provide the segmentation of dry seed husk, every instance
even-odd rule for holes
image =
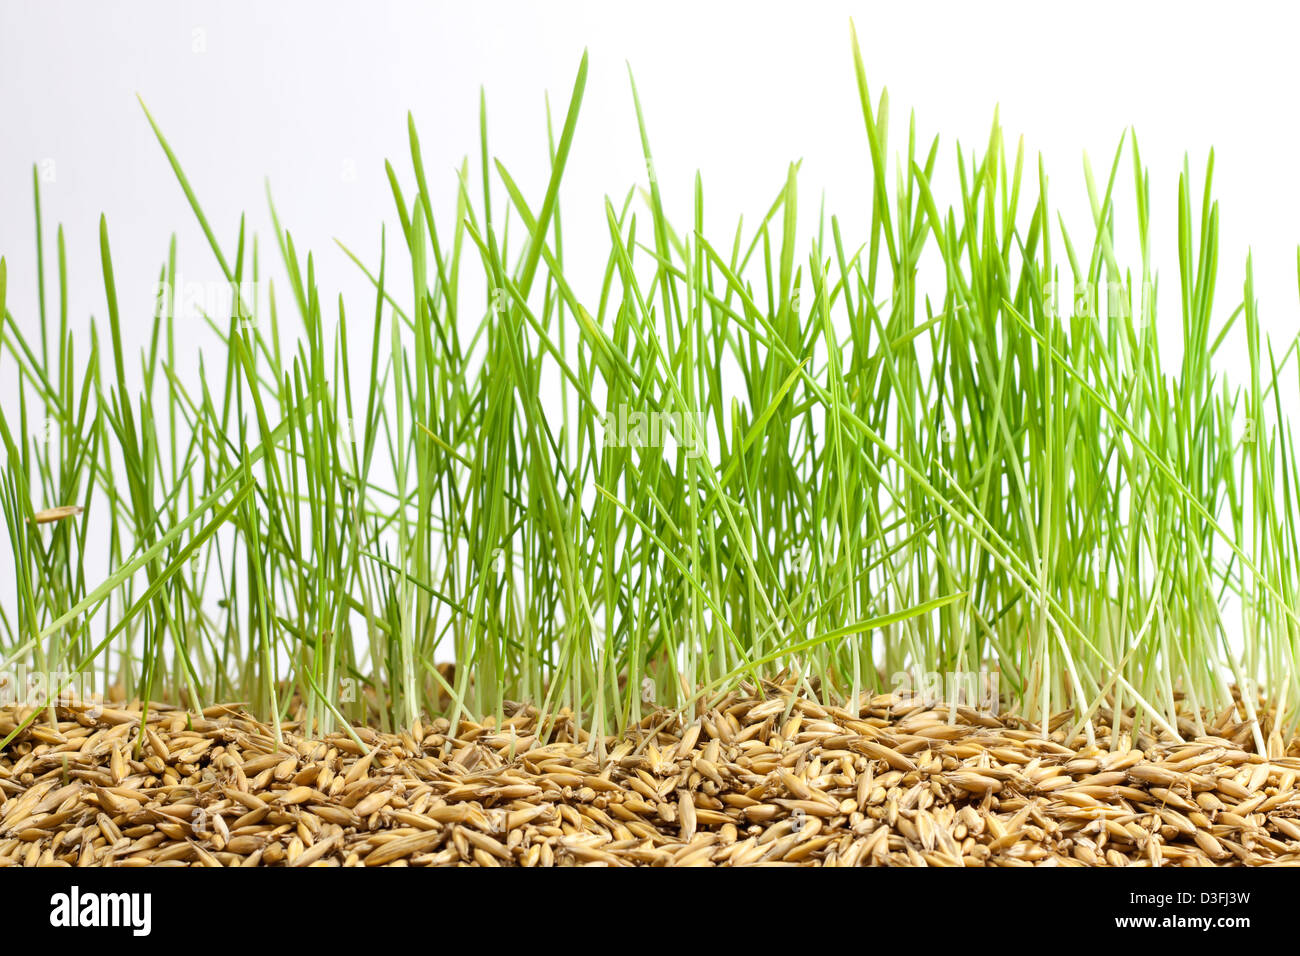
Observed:
[[[83,513],[83,507],[74,505],[64,505],[50,508],[35,512],[30,520],[34,524],[39,525],[57,522],[68,518],[77,516]]]
[[[857,712],[818,704],[786,685],[768,684],[764,700],[733,693],[716,707],[688,717],[656,712],[625,738],[598,742],[577,731],[571,714],[540,722],[532,707],[513,707],[502,727],[434,719],[401,735],[356,728],[367,753],[346,733],[310,739],[288,722],[282,741],[233,703],[192,715],[152,706],[143,729],[139,706],[117,705],[92,713],[59,707],[56,724],[34,723],[0,753],[0,865],[374,866],[379,865],[632,865],[1171,866],[1300,864],[1300,757],[1274,743],[1268,757],[1251,753],[1231,711],[1202,738],[1112,751],[1061,737],[1070,715],[1049,722],[1051,739],[1013,717],[906,705],[887,695],[864,699]],[[0,727],[15,728],[28,714],[0,708]]]

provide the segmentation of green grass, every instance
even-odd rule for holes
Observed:
[[[1288,736],[1297,726],[1297,459],[1283,404],[1296,396],[1295,342],[1278,355],[1260,333],[1249,258],[1240,296],[1216,288],[1218,211],[1211,194],[1212,157],[1199,184],[1185,167],[1178,181],[1178,275],[1154,296],[1148,177],[1134,136],[1125,136],[1103,180],[1084,162],[1093,220],[1073,236],[1048,203],[1045,170],[1028,171],[995,122],[983,151],[889,139],[888,96],[872,97],[854,37],[853,52],[874,188],[868,231],[852,238],[823,213],[812,236],[797,236],[797,167],[731,235],[703,236],[704,188],[696,177],[693,222],[670,224],[655,180],[607,204],[603,283],[583,290],[567,281],[559,194],[588,74],[584,56],[562,121],[548,124],[551,173],[544,195],[527,197],[488,148],[485,105],[476,187],[468,158],[453,183],[428,182],[413,121],[408,172],[386,168],[400,225],[372,256],[345,250],[374,288],[369,302],[337,303],[273,212],[279,278],[267,303],[237,301],[231,315],[207,315],[225,354],[186,355],[174,324],[177,264],[173,237],[146,351],[124,355],[107,223],[100,230],[107,322],[80,336],[69,325],[62,230],[55,268],[38,247],[39,314],[16,317],[4,306],[5,266],[0,259],[0,359],[22,395],[0,418],[7,458],[0,491],[17,574],[0,612],[5,669],[93,673],[128,696],[200,706],[233,699],[278,722],[299,700],[314,727],[361,720],[402,727],[422,713],[499,717],[510,699],[571,712],[597,734],[623,730],[657,706],[680,707],[787,669],[808,692],[838,703],[891,687],[894,674],[998,672],[1004,703],[1034,722],[1073,707],[1070,725],[1093,735],[1111,709],[1131,712],[1137,727],[1188,735],[1233,703],[1233,686],[1257,689],[1277,712],[1253,733]],[[265,248],[241,229],[233,247],[219,242],[160,127],[148,116],[227,282],[266,282]],[[1157,300],[1184,328],[1180,364],[1165,364],[1154,318]],[[1249,374],[1221,375],[1213,360],[1228,337],[1248,343]],[[1135,221],[1140,262],[1116,261],[1119,209]],[[72,520],[34,526],[33,512],[70,503],[86,509]],[[960,173],[954,195],[935,195],[941,152]],[[456,218],[435,222],[432,189],[455,191]],[[1112,290],[1100,318],[1070,290]],[[631,87],[648,170],[653,168],[649,123]],[[410,259],[411,288],[390,281],[391,255]],[[89,579],[90,555],[107,555],[111,576]],[[457,661],[450,683],[434,664]]]

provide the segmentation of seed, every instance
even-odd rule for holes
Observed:
[[[391,791],[379,791],[366,797],[356,804],[353,810],[356,816],[363,819],[368,817],[386,805],[392,797]],[[309,788],[299,788],[297,789],[307,789],[310,794]]]
[[[697,825],[696,808],[691,795],[687,790],[682,790],[679,795],[678,806],[678,813],[680,821],[680,838],[683,843],[689,843],[694,839]]]
[[[83,508],[75,505],[66,505],[46,509],[36,512],[30,520],[34,524],[41,525],[55,522],[79,515],[83,512]]]
[[[1291,863],[1300,858],[1300,799],[1291,757],[1261,758],[1207,738],[1173,748],[1152,741],[1147,750],[1073,752],[981,715],[919,709],[867,719],[815,705],[789,691],[762,704],[736,699],[673,733],[663,723],[606,743],[603,763],[582,744],[544,736],[531,711],[512,718],[499,730],[463,722],[455,736],[444,726],[445,754],[425,753],[413,735],[364,732],[366,755],[337,735],[316,742],[287,731],[278,749],[272,732],[232,706],[186,722],[161,711],[143,728],[148,772],[171,775],[149,788],[125,749],[140,711],[120,708],[91,727],[72,721],[27,730],[16,742],[39,742],[40,750],[0,752],[0,861],[31,865],[447,865],[813,865],[1187,865]],[[782,737],[775,736],[768,713],[774,702],[791,709]],[[505,727],[528,745],[510,753]]]
[[[859,751],[878,760],[883,760],[896,770],[907,772],[916,770],[915,764],[905,756],[887,747],[865,738],[858,738],[849,745]]]
[[[964,771],[951,774],[948,778],[951,783],[965,790],[980,794],[1001,792],[1002,784],[995,779],[977,772]]]
[[[302,786],[298,786],[287,791],[277,797],[276,802],[285,806],[295,805],[304,803],[312,799],[314,795],[314,791],[310,787]]]

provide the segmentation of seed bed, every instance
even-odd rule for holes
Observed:
[[[736,691],[689,722],[661,711],[624,736],[593,740],[561,711],[540,737],[536,708],[516,705],[500,726],[461,721],[454,733],[443,717],[396,734],[355,728],[364,748],[343,732],[310,740],[289,723],[278,746],[273,729],[235,707],[211,707],[199,715],[153,706],[141,739],[139,706],[106,707],[99,713],[59,708],[57,724],[34,723],[0,754],[0,865],[199,866],[635,865],[1142,866],[1293,865],[1300,862],[1300,755],[1253,753],[1249,726],[1229,719],[1189,741],[1152,740],[1145,749],[1095,747],[1057,732],[1047,738],[1016,717],[917,705],[894,695],[871,696],[857,713],[817,703],[778,684],[766,701]],[[10,708],[0,712],[0,732],[6,733],[27,716]]]

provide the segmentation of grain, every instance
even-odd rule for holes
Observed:
[[[34,524],[40,525],[59,521],[82,514],[84,508],[73,505],[65,505],[46,509],[36,512],[29,521]]]
[[[143,728],[139,708],[117,705],[97,715],[58,707],[57,721],[28,727],[0,755],[0,865],[197,866],[647,865],[1170,866],[1300,864],[1300,759],[1274,743],[1265,757],[1230,743],[1235,724],[1211,727],[1206,737],[1179,743],[1144,742],[1145,749],[1071,749],[1011,717],[900,706],[892,697],[866,697],[858,711],[828,708],[776,686],[765,701],[735,695],[686,719],[661,711],[626,738],[597,741],[577,734],[569,716],[540,724],[533,708],[513,706],[502,725],[429,721],[409,734],[356,729],[366,753],[345,733],[312,740],[290,722],[278,747],[272,731],[232,705],[208,708],[200,718],[153,707]],[[0,725],[18,715],[0,709]]]

